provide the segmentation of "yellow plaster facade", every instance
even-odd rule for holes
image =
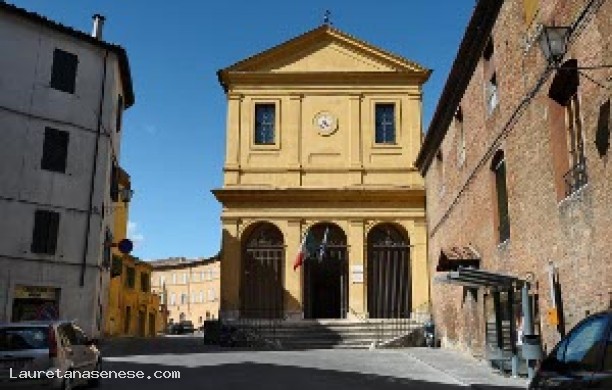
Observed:
[[[109,296],[105,319],[105,336],[136,336],[145,337],[154,336],[164,329],[166,320],[164,308],[160,306],[160,297],[151,291],[151,277],[152,269],[151,265],[132,256],[120,253],[117,248],[113,246],[112,251],[111,279],[109,285]],[[114,232],[113,242],[117,243],[123,239],[127,238],[127,229],[129,210],[129,203],[121,201],[113,203],[114,223]],[[131,189],[129,174],[119,168],[119,190]]]
[[[218,257],[206,259],[193,259],[177,258],[153,261],[152,285],[154,291],[160,294],[162,302],[168,309],[168,323],[177,323],[182,320],[190,320],[196,328],[202,325],[204,320],[218,319],[220,296],[220,266]]]
[[[370,234],[377,227],[392,226],[401,232],[409,246],[409,254],[405,261],[409,276],[409,313],[428,313],[429,293],[426,260],[425,184],[413,164],[422,142],[422,87],[431,72],[417,64],[370,45],[327,25],[323,25],[287,42],[219,71],[218,77],[227,94],[227,138],[223,188],[212,191],[222,204],[221,315],[225,318],[236,318],[245,314],[245,300],[253,298],[253,289],[247,280],[252,274],[247,265],[247,243],[254,227],[266,222],[279,230],[282,237],[281,266],[275,279],[282,288],[282,317],[296,319],[312,316],[305,311],[305,301],[315,299],[306,293],[306,283],[312,283],[302,267],[293,271],[293,263],[304,234],[309,228],[322,224],[332,226],[345,236],[343,259],[346,263],[341,281],[346,291],[339,318],[361,318],[374,317],[368,310],[368,288],[374,288],[368,277],[368,267],[374,269],[368,245]],[[256,140],[256,108],[258,104],[271,104],[274,108],[274,138],[265,144]],[[393,105],[394,139],[390,142],[376,142],[377,105]],[[321,127],[321,116],[332,122],[331,126]]]

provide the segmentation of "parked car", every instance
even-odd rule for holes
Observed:
[[[185,320],[187,321],[181,321],[178,323],[170,324],[168,327],[168,333],[171,334],[179,334],[194,333],[194,327],[192,321],[191,321]]]
[[[11,379],[10,376],[18,376],[18,371],[26,371],[31,372],[36,370],[60,372],[63,376],[67,371],[99,371],[101,366],[101,355],[96,346],[97,341],[87,337],[81,329],[70,321],[43,321],[39,322],[25,322],[0,324],[0,389],[13,389],[25,387],[42,386],[49,388],[66,390],[71,389],[76,385],[86,384],[92,387],[98,387],[99,379],[84,380],[64,378],[49,378],[45,375],[38,379]]]
[[[542,362],[528,388],[533,389],[612,389],[612,309],[608,311],[591,315],[580,322],[560,341],[552,351]]]
[[[194,326],[192,322],[187,320],[188,321],[183,321],[179,322],[179,328],[178,330],[180,334],[184,334],[188,333],[190,334],[194,333]]]

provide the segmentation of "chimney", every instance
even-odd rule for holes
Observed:
[[[93,24],[92,37],[96,38],[97,39],[102,40],[102,32],[105,19],[105,17],[99,14],[95,14],[92,18],[93,18]]]

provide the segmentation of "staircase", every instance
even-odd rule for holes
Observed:
[[[341,319],[343,320],[312,320],[290,321],[240,321],[232,322],[231,325],[238,329],[250,346],[265,346],[276,349],[291,349],[296,350],[341,348],[364,349],[372,347],[393,347],[415,345],[419,345],[422,323],[409,319],[381,319],[361,321]]]

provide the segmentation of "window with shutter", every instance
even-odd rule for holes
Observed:
[[[54,52],[50,87],[65,92],[73,94],[75,91],[76,75],[78,62],[78,58],[76,55],[56,48]]]
[[[395,104],[384,103],[384,104],[375,104],[375,143],[392,144],[396,142],[395,129]]]
[[[118,168],[114,163],[111,170],[110,185],[110,196],[112,201],[114,202],[118,202],[119,200],[119,172]]]
[[[36,210],[35,217],[31,250],[34,253],[54,255],[56,253],[59,224],[59,220],[60,218],[59,213],[43,210]]]
[[[124,108],[124,103],[122,95],[118,95],[117,109],[116,124],[116,132],[120,132],[121,131],[122,121],[122,115]]]
[[[41,165],[41,169],[43,169],[56,172],[65,173],[66,169],[69,137],[69,133],[68,132],[46,127],[45,132]]]

